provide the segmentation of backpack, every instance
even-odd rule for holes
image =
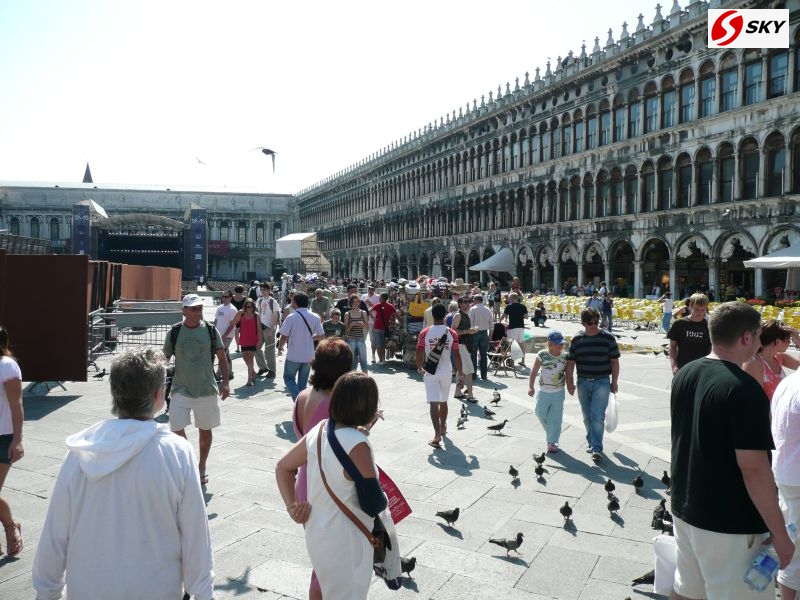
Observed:
[[[170,330],[169,335],[173,350],[173,356],[176,346],[176,344],[183,322],[180,322],[173,325]],[[215,326],[206,322],[205,324],[209,334],[211,344],[211,352],[212,364],[216,352],[215,347]]]

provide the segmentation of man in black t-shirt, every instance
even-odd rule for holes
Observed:
[[[511,292],[508,296],[508,302],[504,310],[501,322],[508,320],[508,325],[507,336],[518,343],[523,352],[523,358],[520,364],[525,366],[524,355],[524,330],[525,318],[528,313],[527,309],[517,292]]]
[[[673,598],[774,598],[774,587],[759,595],[742,582],[745,571],[762,548],[762,537],[769,532],[782,567],[788,564],[794,552],[778,502],[775,483],[769,460],[769,451],[774,448],[770,426],[770,404],[759,383],[741,369],[740,365],[756,352],[759,346],[760,314],[748,304],[733,301],[719,305],[708,320],[712,349],[708,357],[697,359],[678,372],[673,382],[671,395],[672,469],[671,493],[677,558]]]
[[[705,356],[711,351],[711,342],[706,318],[708,299],[704,294],[696,293],[689,298],[691,314],[687,317],[675,320],[668,332],[669,344],[669,354],[673,375],[682,367],[692,361]]]

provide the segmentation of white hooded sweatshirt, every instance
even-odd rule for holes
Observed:
[[[39,600],[61,599],[65,584],[67,596],[75,600],[111,598],[118,599],[174,600],[181,597],[184,590],[199,600],[211,600],[213,592],[213,564],[208,521],[196,463],[191,445],[184,439],[170,432],[166,425],[130,419],[114,419],[99,423],[66,439],[68,452],[55,484],[33,566],[33,583]]]

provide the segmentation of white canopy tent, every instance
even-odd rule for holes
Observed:
[[[748,268],[779,269],[787,269],[787,277],[785,289],[795,290],[800,289],[800,243],[799,242],[761,257],[745,261],[744,266]]]
[[[516,269],[513,252],[509,247],[505,247],[485,260],[468,268],[471,271],[489,271],[514,273]]]
[[[317,235],[314,231],[309,233],[294,233],[282,237],[276,241],[276,259],[300,259],[301,263],[300,272],[311,273],[323,273],[330,274],[331,266],[329,262],[322,254],[318,245]]]

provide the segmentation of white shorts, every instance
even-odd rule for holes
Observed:
[[[458,352],[461,360],[462,370],[463,375],[469,375],[474,373],[475,371],[471,358],[470,353],[467,351],[466,346],[459,344],[459,348]]]
[[[759,593],[749,588],[743,579],[753,560],[763,548],[762,543],[767,534],[748,535],[744,534],[724,534],[697,528],[675,517],[674,528],[677,550],[677,566],[674,583],[674,591],[687,598],[705,598],[709,600],[774,600],[775,594],[774,584],[767,587],[764,592]]]
[[[800,523],[800,486],[779,484],[779,503],[786,523]],[[785,570],[779,570],[777,578],[778,582],[786,586],[795,590],[800,589],[800,550],[796,549],[791,562]]]
[[[196,428],[204,430],[210,430],[220,425],[220,412],[218,396],[215,395],[195,398],[191,398],[178,393],[172,393],[169,410],[170,430],[175,431],[181,430],[192,423],[190,413],[194,411],[194,423]]]
[[[523,342],[524,344],[524,328],[516,328],[512,329],[507,329],[507,337],[517,342],[520,346],[520,347],[524,349]]]
[[[448,371],[446,375],[439,374],[433,375],[425,373],[423,379],[426,392],[426,398],[428,403],[439,403],[448,401],[450,394],[450,389],[452,381],[452,376],[449,370],[448,364]]]

